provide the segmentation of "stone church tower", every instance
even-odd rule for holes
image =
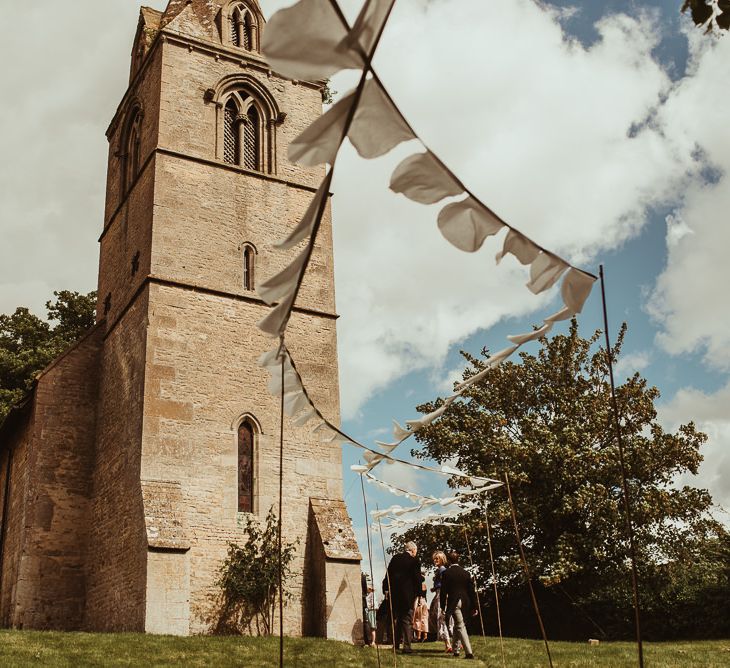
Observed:
[[[271,72],[258,49],[265,20],[256,1],[171,0],[163,13],[143,7],[133,48],[129,86],[108,129],[109,151],[106,207],[101,235],[96,328],[41,373],[33,392],[0,427],[0,501],[2,512],[0,555],[0,621],[3,626],[183,634],[207,632],[215,626],[214,583],[229,542],[246,540],[242,527],[249,512],[263,518],[278,498],[279,402],[267,392],[267,376],[256,359],[273,345],[255,326],[268,310],[255,291],[256,282],[283,268],[290,258],[270,247],[299,221],[323,176],[323,171],[294,165],[286,157],[287,144],[321,113],[321,82],[289,82]],[[325,444],[287,419],[285,423],[284,537],[298,540],[291,599],[285,613],[285,632],[358,641],[360,634],[360,557],[343,501],[340,446]],[[318,406],[335,423],[339,418],[339,403],[331,220],[329,209],[287,333],[287,343]]]

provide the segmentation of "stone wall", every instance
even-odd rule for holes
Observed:
[[[148,300],[146,288],[125,312],[123,316],[106,335],[102,354],[96,456],[94,468],[88,567],[88,586],[85,629],[101,631],[114,630],[144,631],[147,547],[140,477],[141,442]]]
[[[1,472],[4,494],[9,461],[9,496],[6,507],[3,501],[3,518],[5,522],[2,549],[2,568],[0,594],[0,622],[3,627],[16,626],[16,618],[18,586],[21,559],[26,536],[25,527],[30,504],[28,459],[33,429],[31,420],[21,425],[11,433],[6,435],[0,456]]]
[[[96,430],[99,355],[103,330],[98,325],[83,339],[51,364],[38,378],[33,399],[33,412],[8,443],[4,458],[13,450],[7,537],[4,551],[0,617],[4,624],[19,628],[75,630],[82,628],[86,589],[85,571],[91,480]]]

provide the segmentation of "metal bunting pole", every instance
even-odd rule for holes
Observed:
[[[628,486],[622,435],[620,425],[620,417],[616,395],[613,368],[613,353],[610,345],[603,264],[599,268],[606,345],[611,391],[612,404],[619,456],[625,512],[625,529],[629,541],[633,597],[635,617],[635,628],[638,651],[639,668],[643,668],[643,647],[641,633],[639,593],[638,586],[638,575],[636,563],[636,554],[631,505],[630,491]]]
[[[370,533],[370,529],[365,491],[363,478],[363,474],[360,472],[360,478],[362,493],[365,515],[365,519],[367,542],[369,563],[371,578],[371,582],[373,589],[373,603],[375,603],[375,586],[372,553],[372,547]],[[381,661],[378,642],[377,644],[377,637],[375,643],[378,666],[380,668],[381,666]]]
[[[530,570],[527,562],[522,543],[511,493],[508,474],[505,471],[505,480],[514,527],[521,559],[532,601],[544,642],[550,667],[553,668],[552,660],[549,646],[544,626],[537,601],[532,584]]]

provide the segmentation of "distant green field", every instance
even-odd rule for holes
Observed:
[[[278,638],[203,637],[177,637],[136,634],[97,634],[17,631],[0,631],[0,666],[4,668],[34,666],[75,667],[92,666],[151,666],[273,667],[278,665]],[[285,665],[311,668],[330,667],[377,667],[376,649],[355,647],[334,641],[286,638],[285,643]],[[699,642],[651,643],[645,644],[645,664],[647,668],[671,668],[689,666],[730,667],[730,641],[704,641]],[[556,642],[550,644],[555,667],[604,666],[616,667],[637,665],[635,646],[630,643],[602,643],[598,646]],[[543,643],[536,641],[508,639],[505,643],[506,665],[521,668],[548,666]],[[397,657],[397,666],[454,666],[465,660],[444,656],[441,643],[414,644],[414,655]],[[498,668],[502,663],[498,639],[474,638],[474,649],[477,660],[468,662],[465,666],[488,666]],[[381,662],[384,667],[394,666],[392,649],[383,647],[380,651]]]

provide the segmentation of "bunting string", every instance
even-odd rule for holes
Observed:
[[[372,61],[395,0],[366,0],[351,29],[336,0],[301,0],[293,6],[276,12],[267,25],[262,45],[267,60],[278,73],[292,79],[322,80],[343,69],[361,69],[359,85],[349,92],[291,142],[288,155],[292,161],[307,166],[330,165],[328,172],[298,226],[275,247],[285,251],[306,240],[306,246],[289,265],[257,287],[260,297],[273,308],[258,325],[265,334],[282,339],[314,248],[326,204],[340,147],[347,136],[361,157],[370,159],[382,156],[404,141],[418,140],[426,151],[408,156],[392,173],[390,189],[420,203],[433,204],[448,198],[462,197],[445,205],[438,216],[438,227],[447,240],[462,251],[476,252],[487,238],[507,228],[502,250],[495,256],[498,264],[507,253],[529,267],[528,288],[536,295],[550,288],[562,277],[561,291],[564,307],[544,320],[542,326],[534,331],[508,337],[513,345],[490,357],[484,370],[460,384],[435,412],[406,422],[405,428],[394,421],[392,442],[377,442],[380,451],[369,449],[364,457],[369,471],[383,461],[393,463],[390,453],[413,434],[442,415],[467,387],[481,380],[492,369],[513,354],[522,345],[546,335],[556,323],[580,312],[597,277],[577,268],[531,240],[492,211],[422,141],[402,113],[372,67]],[[294,410],[309,403],[309,416],[322,415],[299,393],[289,397]],[[362,446],[336,429],[331,441],[339,439]]]

